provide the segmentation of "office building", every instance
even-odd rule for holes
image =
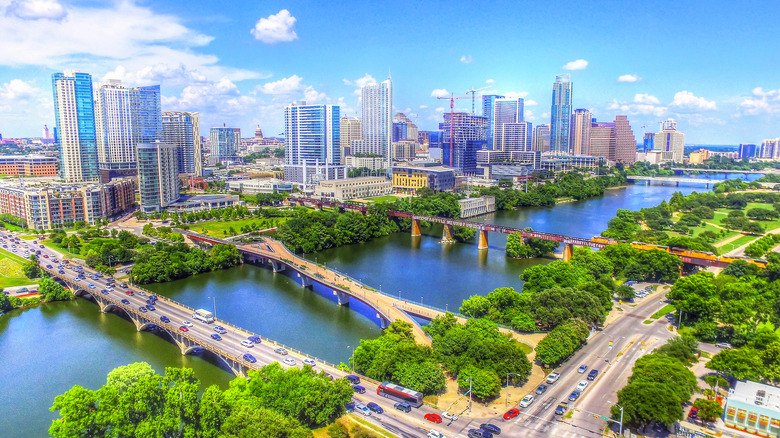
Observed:
[[[570,141],[572,154],[590,155],[590,132],[593,117],[591,112],[586,109],[576,109],[571,118],[571,137]]]
[[[396,142],[403,140],[411,140],[417,143],[419,132],[418,128],[412,120],[403,113],[396,113],[393,119],[393,141]]]
[[[351,145],[353,140],[360,140],[362,135],[361,119],[354,117],[342,116],[340,120],[340,162],[343,163],[346,156],[351,154]]]
[[[504,150],[504,139],[502,136],[504,124],[517,124],[523,121],[523,117],[524,103],[523,99],[515,99],[497,98],[494,102],[494,111],[492,119],[487,122],[493,124],[489,130],[493,135],[493,142],[488,145],[494,150]]]
[[[285,108],[285,180],[307,185],[315,185],[321,180],[344,178],[344,168],[340,164],[340,142],[341,138],[340,125],[340,107],[332,105],[307,104],[303,101],[297,101]]]
[[[621,162],[629,165],[634,163],[636,158],[637,144],[636,138],[630,125],[626,115],[617,115],[614,121],[615,131],[615,155],[608,158],[610,161]]]
[[[699,149],[699,150],[691,152],[689,156],[689,161],[688,159],[689,164],[701,164],[710,157],[710,151],[706,149]]]
[[[57,177],[57,158],[40,155],[7,155],[5,156],[0,156],[0,174],[11,176]]]
[[[370,176],[366,177],[361,177],[327,181],[322,181],[314,188],[314,197],[330,198],[338,201],[385,196],[393,193],[392,184],[385,176],[377,177]]]
[[[174,145],[176,149],[177,159],[177,170],[179,174],[186,174],[198,176],[202,176],[202,149],[199,122],[199,113],[195,112],[162,112],[162,129],[161,142]]]
[[[237,153],[240,141],[240,133],[236,136],[236,128],[230,128],[224,127],[211,127],[209,141],[211,153],[209,161],[211,165],[225,162],[232,162],[237,160]]]
[[[599,157],[609,160],[610,158],[615,156],[616,146],[615,123],[611,122],[592,122],[590,133],[590,156]]]
[[[750,433],[768,437],[775,437],[780,436],[780,388],[773,386],[755,382],[740,380],[730,390],[725,405],[723,420],[726,426],[746,431]]]
[[[415,194],[416,190],[423,187],[427,187],[437,192],[451,190],[455,187],[455,173],[453,169],[439,165],[439,163],[427,162],[394,166],[392,170],[392,186],[394,191]]]
[[[572,85],[569,74],[562,74],[556,76],[552,92],[551,118],[550,133],[550,151],[555,152],[561,152],[570,153],[569,141],[570,137],[570,127],[572,108]]]
[[[110,79],[106,83],[94,83],[94,103],[98,153],[98,163],[101,182],[107,182],[113,178],[135,176],[137,172],[136,146],[140,143],[147,143],[159,140],[162,129],[161,120],[161,99],[159,86],[127,88],[122,85],[120,80]]]
[[[654,150],[662,151],[663,161],[672,161],[682,163],[683,159],[685,140],[685,135],[677,130],[677,122],[673,119],[667,119],[661,123],[661,131],[655,134],[654,143]]]
[[[533,146],[532,150],[538,152],[546,152],[550,151],[550,126],[545,124],[539,124],[534,129],[533,142]]]
[[[501,146],[500,151],[508,152],[521,151],[530,151],[530,144],[532,135],[530,122],[520,122],[516,123],[501,123],[500,129],[496,124],[495,139],[501,138]]]
[[[409,140],[400,140],[402,141],[393,142],[392,156],[394,160],[403,161],[411,160],[415,158],[417,142]]]
[[[97,146],[92,81],[91,75],[67,69],[64,73],[56,73],[52,75],[52,82],[54,106],[56,124],[55,133],[55,141],[60,145],[60,176],[67,182],[95,182],[99,180]]]
[[[643,144],[643,148],[644,152],[646,152],[654,149],[654,147],[655,133],[651,132],[646,132],[644,133]]]
[[[487,118],[466,113],[444,113],[444,123],[440,124],[440,130],[444,132],[442,160],[443,164],[448,165],[465,174],[477,172],[476,159],[476,152],[487,147]]]
[[[386,163],[385,168],[390,168],[393,130],[393,99],[392,80],[389,76],[384,82],[365,85],[361,90],[362,132],[361,140],[352,143],[352,154],[375,155],[383,157]]]
[[[775,159],[780,158],[780,138],[776,139],[767,139],[763,141],[760,148],[758,152],[758,157],[764,159]]]
[[[486,138],[488,146],[492,148],[494,143],[493,120],[494,116],[495,104],[495,100],[504,98],[504,96],[498,95],[482,95],[482,116],[487,119],[487,131]]]
[[[755,158],[757,154],[757,148],[755,144],[740,144],[739,147],[739,155],[738,155],[740,159],[751,158]]]
[[[153,143],[142,143],[138,145],[138,171],[141,208],[144,212],[160,211],[179,199],[179,187],[177,153],[175,144]]]

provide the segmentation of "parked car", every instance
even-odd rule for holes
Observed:
[[[429,430],[426,436],[428,438],[445,438],[445,436],[439,432],[433,429]]]
[[[576,389],[579,391],[584,391],[585,389],[588,385],[588,380],[582,380],[577,384]]]
[[[540,385],[539,385],[535,391],[536,394],[539,395],[543,394],[546,391],[547,387],[546,385],[542,384]]]
[[[530,406],[530,405],[534,400],[534,396],[530,394],[528,394],[523,398],[519,404],[520,407],[524,408]]]

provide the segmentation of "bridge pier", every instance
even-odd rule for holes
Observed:
[[[379,325],[382,330],[386,329],[389,325],[389,321],[384,318],[382,318],[380,314],[377,313],[376,315],[379,320]]]
[[[481,250],[486,250],[488,247],[488,239],[487,230],[482,229],[478,231],[479,235],[478,244],[478,249]]]
[[[451,243],[455,242],[454,238],[453,237],[454,228],[453,226],[448,224],[444,224],[443,227],[443,233],[441,242],[444,243]]]
[[[563,254],[563,261],[567,261],[571,260],[573,252],[573,244],[569,243],[564,243]]]
[[[333,293],[337,298],[337,302],[339,306],[348,306],[349,304],[349,297],[347,294],[340,292],[334,290]]]
[[[421,236],[420,225],[420,220],[418,219],[414,219],[413,217],[412,222],[411,233],[412,237]]]
[[[301,280],[301,287],[303,288],[312,287],[313,282],[311,278],[306,276],[299,273],[297,275]]]
[[[273,272],[280,272],[285,270],[286,269],[286,265],[284,263],[275,261],[273,260],[269,260],[271,263]]]

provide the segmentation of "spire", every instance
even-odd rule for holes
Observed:
[[[392,80],[390,69],[388,69],[388,80],[389,80],[393,81]]]

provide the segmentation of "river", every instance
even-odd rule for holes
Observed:
[[[106,374],[116,367],[139,361],[149,362],[159,373],[167,366],[190,366],[204,385],[217,384],[224,388],[233,376],[222,368],[198,356],[181,356],[177,346],[152,333],[135,331],[132,323],[115,314],[101,314],[96,305],[82,298],[72,302],[49,304],[32,309],[11,312],[0,318],[0,383],[0,430],[3,436],[24,437],[44,437],[56,414],[48,411],[55,397],[76,384],[94,389],[105,383]],[[300,285],[287,276],[249,265],[147,287],[196,308],[212,309],[215,303],[217,316],[278,341],[335,363],[346,361],[359,340],[380,336],[380,329],[359,312],[338,306],[330,299]],[[485,294],[497,287],[521,287],[519,276],[526,267],[550,260],[511,260],[504,256],[505,236],[491,233],[488,251],[478,251],[475,244],[440,244],[441,228],[424,229],[422,237],[414,239],[407,233],[398,233],[362,244],[333,249],[307,256],[389,293],[398,293],[408,300],[455,310],[462,300],[474,294]],[[603,230],[618,208],[635,210],[656,205],[678,190],[685,194],[705,188],[698,186],[629,185],[626,189],[609,189],[604,196],[586,201],[565,203],[549,208],[530,208],[517,211],[495,213],[475,220],[589,238]]]

